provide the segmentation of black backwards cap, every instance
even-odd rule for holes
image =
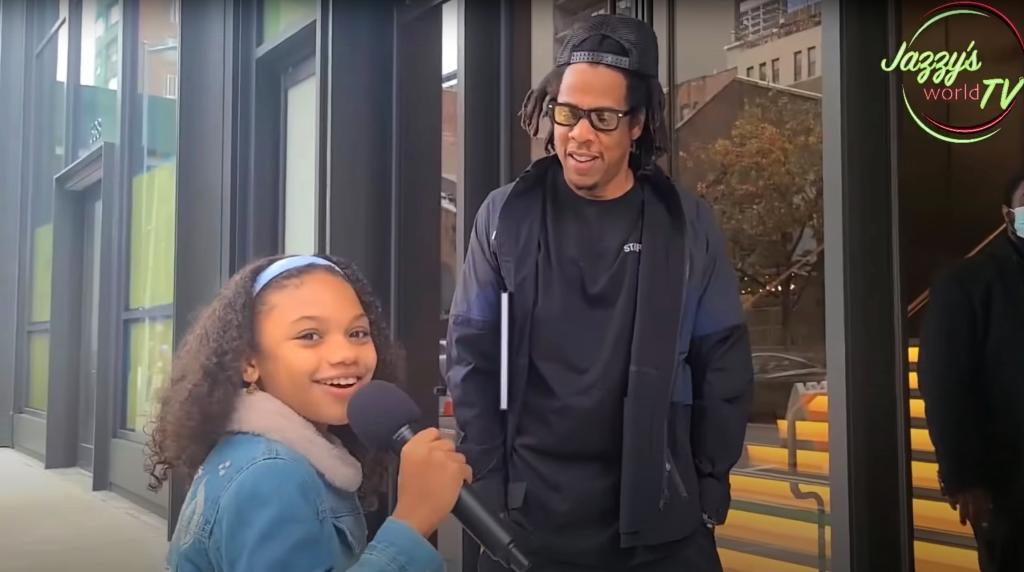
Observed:
[[[643,21],[628,16],[603,14],[590,17],[574,28],[560,49],[555,62],[556,68],[576,63],[592,63],[601,64],[633,72],[657,79],[659,71],[657,37],[652,27]]]

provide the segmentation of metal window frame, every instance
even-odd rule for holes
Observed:
[[[117,397],[114,413],[114,437],[142,444],[146,444],[147,438],[142,427],[131,430],[126,428],[127,420],[127,396],[129,379],[131,374],[129,369],[131,354],[128,344],[130,340],[128,330],[132,324],[154,320],[167,320],[171,322],[173,331],[174,303],[151,307],[129,310],[121,310],[118,324],[119,334],[122,344],[117,355],[117,369],[119,373]]]
[[[47,413],[27,406],[30,387],[28,326],[31,322],[29,317],[32,287],[32,203],[34,176],[31,168],[35,154],[36,140],[34,113],[34,64],[38,50],[32,49],[32,54],[24,53],[23,72],[18,81],[23,82],[25,95],[22,105],[24,121],[27,127],[18,141],[23,144],[21,151],[25,155],[18,192],[23,196],[19,211],[19,230],[21,250],[18,257],[19,273],[19,301],[27,302],[17,304],[16,358],[13,403],[13,414],[28,413],[45,419]],[[26,7],[24,14],[24,43],[27,52],[33,42],[32,33],[34,20],[38,6]]]
[[[20,285],[24,274],[22,253],[23,239],[21,224],[24,199],[22,186],[23,156],[22,139],[25,128],[24,109],[25,91],[24,81],[27,26],[23,26],[27,12],[27,2],[0,1],[0,124],[4,125],[7,137],[0,138],[0,243],[0,256],[16,262],[15,271],[0,274],[0,298],[17,301],[23,290]],[[0,304],[0,369],[14,374],[0,378],[0,447],[14,445],[14,418],[17,407],[16,393],[20,378],[19,338],[21,333],[21,304]]]
[[[136,127],[141,122],[143,102],[136,95],[139,89],[139,55],[136,49],[140,42],[140,30],[141,0],[121,0],[120,60],[121,64],[118,95],[121,133],[117,147],[118,155],[116,178],[118,197],[111,212],[118,222],[115,231],[116,249],[111,271],[117,278],[114,289],[116,330],[112,332],[116,350],[113,357],[114,384],[115,388],[110,419],[105,420],[107,439],[118,438],[122,431],[122,418],[125,410],[128,379],[127,364],[129,350],[125,333],[125,313],[132,311],[129,307],[131,272],[131,235],[133,203],[133,184],[136,149]],[[110,480],[109,460],[105,469]],[[146,158],[142,156],[141,161],[144,166]]]
[[[252,259],[279,253],[283,249],[284,167],[284,82],[293,67],[307,65],[306,60],[312,60],[315,73],[322,69],[321,36],[321,20],[325,5],[322,1],[317,17],[301,24],[293,32],[257,46],[261,11],[256,3],[240,2],[238,7],[239,19],[238,41],[239,53],[237,80],[241,87],[238,105],[240,130],[234,140],[235,146],[244,151],[238,166],[239,188],[236,206],[239,210],[235,267],[240,267]],[[326,194],[320,174],[322,162],[323,145],[318,142],[315,161],[318,184],[317,198],[318,212],[316,249],[323,252],[326,242],[324,223]],[[324,116],[322,90],[324,79],[318,72],[317,107],[317,125],[321,124]],[[267,116],[275,119],[266,122]]]
[[[79,73],[77,68],[80,46],[73,45],[71,41],[80,35],[80,0],[68,0],[68,15],[60,17],[37,42],[31,36],[35,19],[42,6],[19,3],[25,12],[16,13],[12,2],[6,15],[12,22],[21,22],[25,25],[20,40],[24,49],[23,64],[16,82],[22,85],[24,98],[19,108],[23,110],[19,125],[27,128],[14,130],[12,141],[18,141],[18,151],[27,155],[24,161],[12,170],[18,172],[18,183],[8,188],[16,189],[22,200],[16,210],[19,222],[12,227],[18,228],[19,240],[13,242],[20,248],[17,255],[17,293],[9,299],[28,302],[31,297],[32,259],[31,228],[33,195],[35,180],[31,168],[37,152],[35,121],[35,61],[63,26],[68,26],[69,39],[64,100],[64,123],[65,150],[63,167],[73,159],[67,153],[72,117],[72,80],[77,85]],[[15,311],[16,334],[14,344],[13,376],[10,401],[11,416],[22,412],[45,420],[46,413],[27,407],[28,384],[28,334],[49,329],[49,322],[33,323],[28,318],[28,304],[17,303]],[[4,431],[0,430],[0,442],[4,441]],[[12,56],[21,59],[14,50]],[[9,442],[13,443],[13,433]]]

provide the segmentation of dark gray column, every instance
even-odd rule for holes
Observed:
[[[507,65],[502,63],[503,25],[511,16],[511,8],[493,1],[463,0],[460,7],[459,24],[460,41],[458,71],[459,78],[458,117],[459,140],[462,159],[457,188],[457,248],[459,265],[461,265],[477,211],[489,192],[503,184],[501,151],[504,145],[502,139],[508,135],[514,114],[508,95],[502,96],[503,78],[508,79]]]
[[[424,423],[437,425],[437,399],[433,391],[439,381],[438,367],[440,308],[440,280],[441,94],[442,6],[438,4],[410,14],[398,10],[396,29],[393,180],[394,206],[393,214],[392,311],[395,335],[405,348],[408,389],[424,413]]]
[[[911,570],[912,562],[908,431],[905,418],[907,391],[902,369],[901,328],[904,313],[898,289],[898,223],[892,154],[896,143],[893,115],[899,111],[893,103],[890,75],[880,72],[879,62],[893,50],[893,6],[825,0],[824,4],[822,64],[824,84],[823,105],[827,312],[827,333],[830,409],[829,438],[832,498],[832,569],[838,571]]]
[[[377,293],[386,299],[391,291],[392,225],[392,194],[393,114],[394,52],[395,6],[391,1],[334,2],[329,11],[330,22],[322,26],[321,72],[327,75],[321,98],[327,100],[325,121],[321,122],[320,142],[326,149],[322,176],[326,182],[327,208],[327,249],[331,253],[353,261],[368,277]],[[414,132],[402,133],[403,139],[415,137]],[[422,109],[430,109],[424,102]]]
[[[174,332],[177,344],[185,333],[197,311],[211,301],[232,270],[230,263],[232,252],[232,200],[234,196],[234,154],[238,151],[233,145],[236,70],[233,51],[235,30],[233,17],[234,9],[231,1],[184,0],[181,4],[181,23],[178,176],[176,208],[176,261],[174,315]],[[178,474],[172,477],[168,525],[168,536],[172,532],[189,483]]]

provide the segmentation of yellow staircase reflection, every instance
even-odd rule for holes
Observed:
[[[733,505],[727,523],[717,530],[722,561],[726,572],[813,572],[827,568],[831,543],[828,435],[828,395],[821,393],[805,398],[802,403],[802,413],[794,423],[796,444],[795,469],[791,469],[787,443],[789,424],[785,419],[777,420],[774,432],[761,432],[761,439],[748,439],[745,457],[731,478]],[[940,495],[933,446],[925,424],[925,405],[918,392],[916,368],[918,348],[913,345],[908,352],[911,369],[908,382],[911,393],[910,401],[913,501],[913,515],[916,539],[914,544],[916,567],[919,572],[967,572],[977,570],[977,559],[970,529],[960,525],[957,514]]]

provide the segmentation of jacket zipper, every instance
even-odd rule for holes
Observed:
[[[682,479],[672,460],[670,451],[666,447],[665,454],[664,471],[662,481],[662,495],[659,504],[659,510],[663,510],[670,498],[669,485],[669,479],[671,479],[682,499],[688,498],[688,492]]]
[[[670,498],[669,488],[669,482],[670,476],[683,499],[688,498],[688,493],[684,483],[674,465],[671,458],[671,453],[668,446],[669,424],[671,420],[669,415],[666,415],[665,435],[666,441],[666,446],[664,450],[664,469],[662,477],[662,485],[661,498],[659,502],[659,510],[663,510]],[[688,289],[690,274],[690,258],[687,252],[684,272],[683,291],[683,297],[680,316],[686,309],[686,294]]]

